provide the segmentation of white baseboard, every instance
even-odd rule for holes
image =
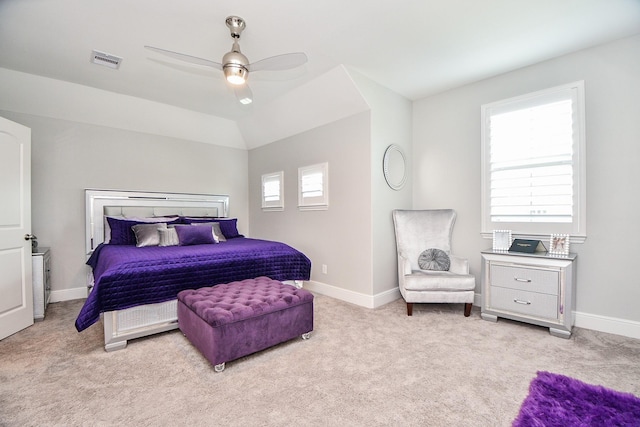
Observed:
[[[358,305],[370,308],[375,308],[393,301],[401,297],[398,287],[373,296],[362,294],[352,291],[332,286],[321,282],[309,281],[305,281],[304,284],[305,289]],[[87,297],[87,287],[76,288],[61,290],[51,290],[50,302],[58,302],[77,299],[83,299]]]
[[[372,296],[336,287],[325,283],[314,281],[306,281],[303,286],[310,291],[368,308],[376,308],[401,298],[398,287]],[[575,326],[582,328],[634,338],[640,340],[640,322],[580,312],[574,312],[575,318]],[[77,299],[83,299],[87,297],[87,287],[60,290],[51,290],[50,302],[58,302]],[[481,294],[475,294],[474,305],[481,307]]]
[[[50,296],[50,303],[59,302],[77,299],[83,299],[87,297],[87,286],[83,287],[61,290],[52,290]]]
[[[474,295],[474,306],[478,307],[482,307],[482,294],[476,292]]]
[[[623,336],[633,338],[640,339],[640,322],[627,320],[580,312],[574,312],[575,316],[575,326],[577,327],[599,331]]]
[[[398,288],[391,289],[375,295],[368,295],[336,287],[325,283],[314,281],[306,281],[304,284],[304,288],[311,291],[347,302],[368,308],[375,308],[391,302],[401,297],[400,293]]]
[[[388,290],[373,296],[374,302],[374,308],[379,307],[394,301],[402,297],[399,288],[394,288],[389,290]]]

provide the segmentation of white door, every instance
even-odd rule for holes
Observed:
[[[24,239],[31,234],[31,177],[30,173],[31,153],[31,129],[0,117],[0,340],[33,324],[33,306],[31,241]]]

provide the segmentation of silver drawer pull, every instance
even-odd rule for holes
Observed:
[[[527,305],[531,305],[531,302],[530,301],[526,301],[515,299],[513,301],[518,304]]]
[[[531,279],[527,279],[523,278],[514,277],[515,282],[516,281],[530,283],[531,281]]]

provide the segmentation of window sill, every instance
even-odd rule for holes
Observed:
[[[547,247],[550,240],[551,233],[547,234],[536,234],[516,233],[512,233],[512,239],[520,239],[541,240]],[[587,236],[575,235],[570,235],[570,244],[581,244],[585,242]],[[482,232],[481,234],[483,238],[488,239],[493,239],[493,232]]]
[[[298,206],[298,209],[301,211],[311,211],[328,210],[328,205],[310,205],[308,206]]]

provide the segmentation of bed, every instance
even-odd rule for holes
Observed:
[[[179,291],[264,276],[299,286],[310,277],[311,262],[305,255],[284,243],[248,238],[238,234],[235,218],[228,218],[229,196],[96,190],[85,190],[87,263],[90,267],[89,284],[90,292],[76,320],[76,330],[82,331],[102,319],[105,350],[111,351],[125,348],[128,340],[177,328],[177,311],[176,296]]]

